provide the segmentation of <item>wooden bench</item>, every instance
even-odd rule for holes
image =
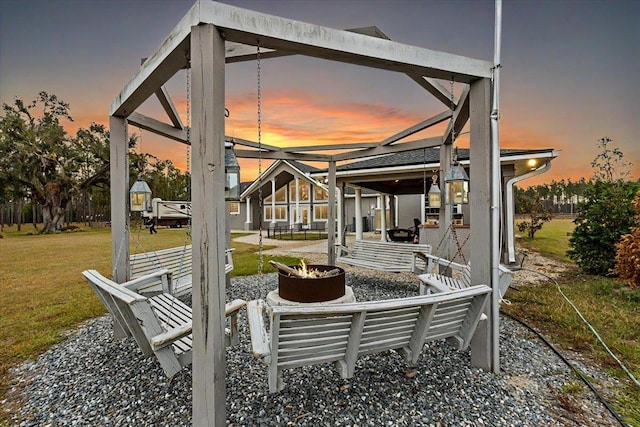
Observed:
[[[338,252],[337,262],[354,266],[386,271],[393,272],[412,272],[418,274],[425,272],[427,267],[427,262],[422,258],[416,256],[416,253],[431,254],[431,246],[427,244],[421,244],[399,243],[365,240],[356,240],[352,249],[337,244]]]
[[[451,290],[467,288],[471,286],[471,271],[469,262],[465,265],[448,260],[443,258],[428,254],[420,254],[419,256],[429,263],[428,272],[418,276],[421,282],[420,289],[420,295],[429,294],[432,290],[438,292],[446,292]],[[503,297],[511,283],[512,278],[512,274],[510,270],[501,264],[499,267],[499,280],[500,298]],[[450,271],[451,275],[432,272],[435,268],[439,269],[442,267]]]
[[[140,295],[136,290],[158,281],[167,281],[170,274],[169,270],[163,269],[122,284],[118,284],[108,279],[95,270],[87,270],[82,273],[116,322],[120,325],[126,336],[132,336],[146,357],[155,355],[167,377],[171,378],[184,367],[192,363],[192,309],[170,294],[160,294],[150,298]],[[232,345],[238,343],[237,314],[246,302],[242,300],[235,300],[225,305],[225,310],[228,321],[225,337],[225,345]]]
[[[467,347],[475,331],[491,289],[483,284],[464,289],[442,293],[389,300],[336,305],[312,304],[301,306],[281,306],[269,307],[261,300],[250,301],[247,305],[247,314],[251,336],[253,355],[268,365],[268,381],[270,394],[283,389],[282,370],[292,368],[334,362],[342,378],[352,378],[358,356],[396,349],[411,365],[416,363],[426,342],[446,338],[461,350]],[[266,310],[270,320],[270,329],[267,333],[263,314]]]
[[[168,269],[171,273],[170,289],[161,287],[160,281],[150,284],[143,289],[139,289],[140,293],[169,293],[176,296],[190,293],[192,286],[192,245],[187,245],[183,246],[156,251],[134,254],[130,256],[131,279],[143,276],[160,269]],[[232,254],[233,249],[227,249],[226,254],[225,275],[234,269]]]

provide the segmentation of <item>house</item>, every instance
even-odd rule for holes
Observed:
[[[432,244],[436,251],[444,239],[436,226],[442,219],[443,209],[430,208],[426,195],[434,181],[444,191],[440,174],[440,147],[435,147],[370,157],[336,167],[338,240],[347,232],[357,231],[359,220],[363,231],[378,231],[383,239],[387,238],[386,229],[413,227],[415,217],[423,224],[419,241]],[[231,229],[255,230],[259,229],[260,207],[260,192],[262,197],[262,228],[324,229],[327,220],[328,196],[326,184],[327,171],[293,160],[277,160],[253,182],[243,184],[240,202],[231,203]],[[503,262],[512,263],[516,261],[514,241],[513,218],[514,209],[513,184],[548,171],[551,162],[558,154],[557,150],[550,149],[501,149],[500,156],[503,209],[503,218],[508,218],[503,224]],[[468,205],[459,204],[452,207],[452,219],[457,240],[465,241],[470,232],[470,211]],[[457,160],[469,175],[469,149],[457,149]],[[468,260],[468,248],[461,250]],[[470,192],[474,184],[470,181]]]

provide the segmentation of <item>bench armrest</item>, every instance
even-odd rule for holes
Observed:
[[[170,287],[172,279],[172,273],[167,269],[163,268],[150,273],[145,275],[121,284],[121,286],[133,291],[136,291],[142,287],[152,284],[154,284],[158,282],[159,279],[162,284],[163,293],[167,291]]]
[[[156,351],[171,344],[176,341],[192,333],[192,322],[189,322],[152,337],[149,341],[151,346],[154,351]]]
[[[352,251],[347,247],[339,243],[336,243],[335,245],[338,257],[351,254]]]
[[[250,331],[253,355],[257,358],[263,358],[267,364],[268,362],[268,358],[270,355],[270,344],[269,339],[264,322],[263,314],[264,308],[264,300],[254,300],[247,303],[247,315]]]

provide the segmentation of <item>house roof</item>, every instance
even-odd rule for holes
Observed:
[[[421,149],[395,153],[368,158],[339,166],[335,169],[338,171],[348,171],[368,169],[391,168],[400,166],[419,165],[427,164],[431,165],[440,163],[440,147]],[[540,149],[536,150],[516,149],[500,149],[500,156],[503,161],[510,157],[520,156],[533,157],[555,151],[552,149]],[[469,162],[469,148],[458,148],[458,160],[462,162]],[[322,172],[326,172],[325,168]]]

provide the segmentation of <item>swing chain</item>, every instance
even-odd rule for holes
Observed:
[[[257,48],[257,121],[258,143],[258,167],[259,187],[258,191],[259,207],[259,212],[258,216],[259,224],[259,252],[258,271],[262,281],[264,281],[263,272],[263,232],[262,228],[263,216],[262,178],[262,139],[261,104],[261,57],[260,44],[258,41]]]

